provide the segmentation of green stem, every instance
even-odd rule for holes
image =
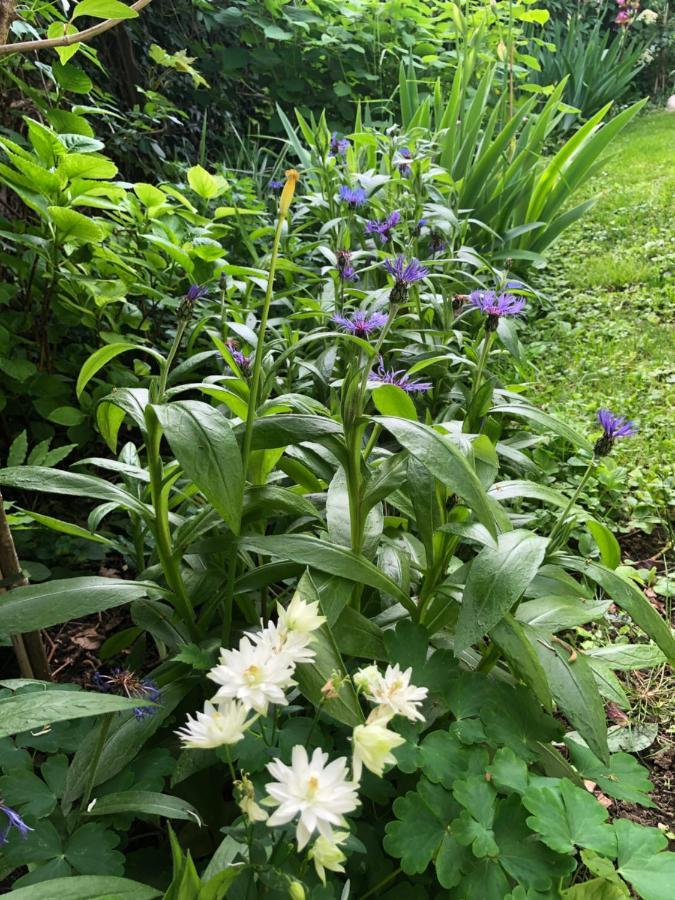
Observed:
[[[474,375],[472,390],[470,395],[469,406],[480,389],[483,375],[489,354],[494,338],[494,332],[485,332],[482,349]]]
[[[234,586],[236,570],[237,554],[237,546],[234,542],[228,563],[228,569],[225,599],[223,611],[222,646],[226,647],[230,647],[230,636],[233,617],[234,591]]]
[[[229,745],[225,744],[225,752],[230,773],[232,780],[232,785],[237,781],[236,774],[233,764]]]
[[[285,216],[279,215],[274,237],[266,293],[258,333],[258,339],[255,352],[252,376],[249,388],[249,398],[247,416],[242,455],[244,476],[246,476],[252,443],[252,432],[258,404],[266,328],[273,294],[274,279],[283,224]]]
[[[163,402],[166,389],[167,379],[172,365],[178,350],[187,325],[187,319],[182,319],[178,322],[175,336],[165,363],[160,374],[158,393],[158,402]]]
[[[99,762],[115,713],[108,713],[103,718],[100,727],[98,738],[90,764],[87,779],[80,806],[80,816],[84,814],[89,804],[96,777]]]
[[[196,625],[194,611],[183,582],[179,564],[174,557],[169,522],[168,489],[163,488],[163,467],[160,453],[161,429],[154,413],[150,411],[146,417],[147,437],[146,446],[151,495],[155,518],[154,527],[157,551],[165,578],[174,595],[174,604],[182,619],[189,629],[192,639],[198,639],[199,635]]]
[[[477,667],[476,671],[482,672],[486,674],[491,671],[499,660],[502,652],[494,644],[490,643],[486,649]]]
[[[392,872],[376,884],[376,885],[361,896],[360,900],[366,900],[366,898],[377,895],[381,888],[382,888],[388,884],[398,876],[402,871],[400,867]]]
[[[567,517],[574,506],[589,478],[595,466],[595,457],[593,457],[590,462],[575,491],[555,523],[549,537],[549,547],[553,549],[554,540],[558,538]]]

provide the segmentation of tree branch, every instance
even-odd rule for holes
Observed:
[[[10,44],[0,44],[0,57],[6,55],[17,52],[26,53],[32,51],[38,51],[57,47],[68,46],[78,43],[86,42],[121,23],[131,21],[130,19],[108,19],[79,32],[55,38],[18,42]],[[129,7],[137,13],[153,0],[138,0]]]

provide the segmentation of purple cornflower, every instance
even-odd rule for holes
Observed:
[[[381,243],[386,243],[390,240],[392,230],[399,224],[401,217],[398,210],[395,210],[383,220],[372,220],[368,221],[365,227],[366,234],[379,235]]]
[[[620,438],[634,436],[637,432],[637,428],[632,421],[628,420],[623,416],[616,415],[606,408],[601,408],[597,414],[597,419],[603,430],[603,435],[599,438],[594,447],[594,452],[596,456],[606,456],[611,450],[615,441]]]
[[[124,695],[131,699],[135,698],[146,699],[158,704],[161,697],[161,692],[154,680],[147,678],[140,678],[134,673],[126,669],[114,668],[109,676],[99,672],[95,672],[91,680],[99,691]],[[132,709],[135,717],[140,720],[155,714],[156,708],[143,706]]]
[[[402,148],[398,153],[399,159],[395,161],[400,173],[404,177],[409,177],[412,173],[412,169],[409,162],[412,158],[412,152],[407,148]]]
[[[24,839],[27,837],[28,832],[35,830],[27,826],[19,814],[9,807],[0,799],[0,812],[4,813],[8,821],[6,828],[0,830],[0,846],[4,845],[7,841],[8,835],[12,828],[16,828]]]
[[[385,325],[388,319],[387,315],[378,312],[368,313],[364,311],[358,310],[348,316],[336,315],[331,319],[344,330],[359,337],[367,339],[372,332],[379,330]]]
[[[351,208],[355,209],[362,206],[366,203],[366,191],[361,187],[352,188],[347,185],[342,185],[339,189],[339,198]]]
[[[329,151],[329,156],[334,157],[341,156],[345,156],[350,144],[349,140],[345,139],[338,139],[337,132],[333,132],[331,136]]]
[[[187,290],[185,297],[189,302],[193,303],[202,298],[208,294],[208,289],[205,285],[193,284]]]
[[[475,290],[469,296],[469,302],[487,316],[486,327],[487,332],[496,330],[500,318],[506,316],[513,316],[519,314],[526,305],[525,299],[504,293],[498,295],[495,291],[487,290]]]
[[[351,263],[351,252],[347,250],[338,250],[336,253],[336,266],[340,280],[344,282],[354,282],[359,280],[359,276],[355,269]]]
[[[273,191],[278,191],[282,189],[285,183],[283,180],[271,179],[268,183],[268,188]]]
[[[414,283],[426,277],[429,273],[428,269],[420,264],[419,260],[412,258],[409,262],[404,256],[400,255],[394,260],[386,260],[384,264],[386,270],[395,280],[394,286],[390,294],[390,301],[394,303],[405,301],[409,286]]]
[[[233,359],[243,376],[249,376],[254,356],[245,354],[239,350],[239,344],[237,340],[232,338],[228,338],[226,344],[231,354]]]
[[[424,382],[413,379],[403,370],[386,370],[380,357],[380,362],[376,373],[372,372],[369,374],[368,381],[372,386],[390,384],[398,387],[408,393],[424,392],[430,390],[434,385],[430,382]]]
[[[416,224],[414,228],[414,233],[417,237],[420,235],[422,230],[427,224],[427,220],[424,218],[420,218]]]

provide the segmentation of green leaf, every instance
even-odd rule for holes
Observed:
[[[0,777],[0,796],[4,798],[2,802],[13,808],[18,808],[22,816],[31,816],[37,818],[48,816],[56,808],[56,798],[50,788],[32,772],[20,770]]]
[[[508,794],[513,792],[521,794],[528,788],[528,775],[527,764],[508,747],[503,747],[496,751],[491,764],[487,770],[490,774],[492,782],[499,791]]]
[[[239,533],[243,498],[244,476],[239,447],[230,423],[220,411],[200,401],[180,401],[165,405],[156,405],[151,407],[161,426],[175,456],[187,477],[193,481],[211,504],[216,508],[225,522],[235,534]]]
[[[610,569],[615,570],[621,563],[621,549],[617,540],[612,532],[602,523],[593,518],[586,522],[586,527],[597,545],[600,551],[602,563]]]
[[[113,179],[118,173],[117,167],[112,161],[101,155],[88,153],[70,153],[61,159],[56,172],[64,175],[71,180],[76,178],[91,179]]]
[[[628,613],[635,622],[648,636],[652,638],[671,662],[675,662],[675,639],[667,622],[662,618],[640,590],[626,578],[600,564],[566,555],[561,562],[566,568],[576,571],[600,585],[610,598],[619,606]]]
[[[223,193],[226,187],[222,179],[216,178],[208,172],[200,165],[196,165],[188,170],[187,176],[190,187],[201,197],[206,200],[211,199]]]
[[[114,849],[120,842],[120,837],[100,823],[89,823],[79,827],[69,838],[66,844],[64,854],[67,861],[82,875],[121,875],[124,870],[124,858],[123,854]]]
[[[88,807],[87,814],[91,816],[114,815],[125,813],[133,813],[141,818],[145,816],[158,816],[195,822],[201,827],[202,821],[195,807],[183,799],[165,794],[147,791],[131,790],[117,793],[107,794],[95,800],[93,804]]]
[[[395,385],[385,384],[372,389],[371,395],[376,408],[383,416],[393,416],[417,421],[417,413],[414,404],[409,395],[401,388]]]
[[[53,62],[51,67],[53,76],[64,91],[85,94],[90,92],[94,86],[90,77],[78,66],[68,63]],[[93,142],[95,150],[102,149],[103,143],[75,135],[61,135],[58,140],[69,149],[82,149],[82,143]]]
[[[441,784],[449,790],[457,780],[473,773],[484,771],[485,758],[483,752],[463,746],[457,735],[446,731],[437,730],[426,735],[419,748],[419,765],[429,781]]]
[[[618,799],[648,807],[655,807],[648,794],[653,788],[648,776],[648,770],[629,754],[622,752],[610,755],[609,766],[604,765],[590,750],[570,738],[565,738],[572,762],[584,778],[594,781],[603,792]]]
[[[561,897],[565,900],[629,900],[630,895],[624,885],[611,882],[603,878],[594,878],[588,881],[577,884],[563,891]]]
[[[351,656],[375,660],[389,661],[384,641],[384,634],[381,628],[365,616],[350,606],[346,606],[332,627],[333,635],[340,651]]]
[[[552,695],[561,710],[578,731],[596,755],[606,763],[610,762],[604,706],[598,690],[593,672],[584,654],[560,643],[557,639],[548,639],[533,633],[532,640],[542,665],[547,676]]]
[[[51,723],[85,717],[102,715],[106,713],[125,710],[130,711],[140,705],[152,705],[141,701],[120,696],[76,691],[54,689],[38,693],[31,691],[25,692],[0,700],[0,738],[35,729],[40,729]]]
[[[394,597],[410,609],[411,601],[396,584],[365,559],[346,549],[308,535],[263,536],[257,537],[247,535],[239,540],[240,548],[264,555],[268,555],[295,562],[359,583],[368,585]]]
[[[668,844],[667,839],[657,828],[645,827],[629,820],[621,819],[614,823],[618,852],[617,864],[619,873],[633,886],[643,900],[671,900],[675,881],[675,852],[662,852]]]
[[[150,354],[156,359],[162,360],[161,355],[151,348],[128,342],[118,342],[105,345],[92,354],[83,365],[78,376],[76,387],[76,392],[78,399],[91,378],[109,362],[120,354],[131,351]]]
[[[155,586],[149,582],[138,582],[94,576],[81,576],[76,578],[50,581],[39,585],[29,585],[15,588],[0,605],[0,633],[12,634],[41,629],[73,619],[119,606],[146,596]]]
[[[162,892],[156,889],[129,879],[111,876],[73,876],[65,878],[59,878],[48,881],[49,896],[61,900],[102,900],[106,898],[117,900],[151,900],[161,897]],[[47,900],[45,884],[38,884],[12,890],[16,900]]]
[[[538,658],[537,654],[522,625],[507,612],[505,618],[490,630],[490,635],[495,643],[505,655],[512,667],[524,682],[530,686],[546,710],[551,712],[553,703],[546,674]]]
[[[21,466],[25,462],[28,446],[27,433],[25,429],[15,438],[10,446],[6,463],[7,467]]]
[[[534,406],[521,402],[503,404],[493,407],[490,414],[506,414],[519,418],[523,418],[539,426],[546,432],[551,431],[568,441],[572,446],[590,451],[592,450],[592,445],[588,440],[573,429],[553,416]]]
[[[80,424],[86,420],[86,415],[80,410],[74,407],[63,406],[54,409],[45,416],[50,421],[63,426],[68,427],[74,426]]]
[[[530,787],[523,796],[523,803],[531,814],[527,820],[527,826],[540,834],[543,841],[552,849],[561,854],[575,853],[577,847],[589,848],[609,857],[616,857],[616,838],[612,827],[606,823],[608,816],[607,810],[586,790],[573,785],[565,779],[561,779],[558,790],[548,787]]]
[[[80,0],[75,7],[70,21],[85,15],[100,19],[129,19],[138,17],[138,12],[132,9],[118,0]]]
[[[394,801],[393,811],[399,821],[389,822],[385,828],[386,833],[383,843],[385,850],[393,857],[401,859],[401,868],[408,875],[423,873],[440,846],[450,822],[459,813],[459,807],[450,794],[442,787],[421,779],[415,792],[411,791]]]
[[[373,417],[373,420],[392,433],[399,443],[437,478],[454,492],[465,500],[494,537],[497,533],[493,512],[480,480],[462,452],[449,435],[442,435],[428,426],[402,418],[392,417]]]
[[[546,552],[547,540],[526,531],[516,530],[499,536],[497,548],[484,547],[472,562],[464,591],[456,632],[454,650],[458,656],[492,629],[515,604],[536,574]]]
[[[103,231],[93,220],[71,209],[51,205],[48,209],[51,219],[56,227],[59,240],[65,243],[78,241],[82,243],[100,243],[103,238]]]
[[[29,517],[39,524],[58,532],[66,534],[86,540],[106,545],[110,545],[114,542],[104,536],[90,531],[77,525],[50,516],[44,515],[28,510],[21,510],[23,514]]]

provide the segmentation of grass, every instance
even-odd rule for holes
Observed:
[[[675,422],[673,398],[675,379],[675,227],[672,214],[675,179],[672,150],[675,145],[675,115],[661,112],[643,115],[614,143],[614,151],[576,202],[594,195],[599,198],[595,207],[558,242],[543,284],[548,303],[545,314],[534,325],[528,356],[536,371],[535,395],[546,408],[587,433],[600,405],[636,420],[640,435],[616,447],[615,456],[628,473],[629,487],[652,493],[662,510],[675,499]]]

